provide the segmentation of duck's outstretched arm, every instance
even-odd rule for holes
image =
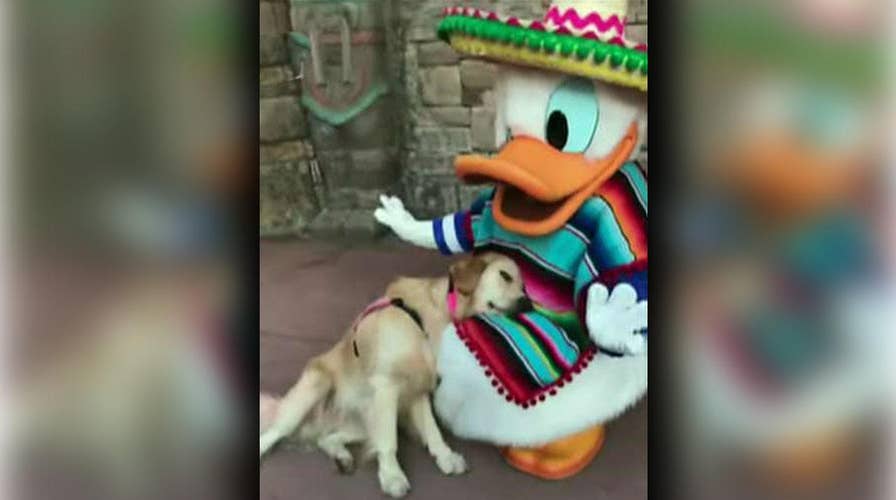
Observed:
[[[380,195],[380,206],[374,212],[374,217],[382,224],[391,228],[395,234],[405,241],[424,248],[435,249],[447,255],[469,252],[473,250],[473,244],[471,224],[469,211],[464,211],[431,220],[420,221],[416,219],[407,211],[399,198],[392,196]]]
[[[374,212],[374,216],[378,222],[390,228],[398,237],[407,242],[425,248],[436,249],[437,245],[433,234],[431,221],[420,221],[414,218],[405,208],[401,200],[394,196],[380,195],[380,206]]]

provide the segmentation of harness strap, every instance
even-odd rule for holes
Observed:
[[[391,300],[391,305],[392,305],[404,311],[411,317],[424,333],[426,335],[425,329],[421,318],[418,312],[414,309],[404,303],[403,299],[399,298],[395,298]]]
[[[364,318],[373,313],[386,307],[394,306],[400,309],[410,316],[413,321],[417,324],[425,336],[427,336],[421,316],[416,310],[409,306],[400,298],[393,298],[383,297],[373,302],[362,311],[355,320],[351,328],[352,332],[356,332],[358,325]],[[352,339],[353,352],[356,357],[360,357],[356,341]]]

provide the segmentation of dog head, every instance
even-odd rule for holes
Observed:
[[[514,314],[532,309],[532,303],[526,294],[520,270],[514,261],[507,257],[496,253],[485,253],[480,255],[464,258],[451,265],[449,273],[457,295],[457,307],[454,318],[460,319],[483,313]]]

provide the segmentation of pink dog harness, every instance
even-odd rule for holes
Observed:
[[[392,305],[392,300],[388,297],[384,296],[371,303],[357,316],[352,325],[351,330],[356,331],[358,326],[362,320],[372,313]]]
[[[361,321],[369,315],[387,307],[393,306],[403,310],[415,321],[425,336],[428,336],[425,329],[421,318],[419,314],[416,310],[405,304],[404,300],[400,298],[391,298],[383,296],[370,303],[356,318],[352,324],[351,331],[355,333]],[[452,320],[457,320],[456,316],[457,304],[457,294],[452,280],[449,277],[448,290],[446,298],[447,309]],[[355,356],[359,358],[359,351],[355,340],[353,339],[352,343]]]

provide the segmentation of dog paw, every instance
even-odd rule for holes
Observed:
[[[355,470],[355,462],[353,457],[349,451],[343,450],[332,457],[340,474],[352,474]]]
[[[436,463],[441,472],[446,475],[455,475],[464,473],[468,470],[466,462],[463,456],[453,451],[449,451],[436,457]]]
[[[270,449],[279,439],[281,437],[276,433],[271,431],[267,431],[261,434],[260,439],[260,457],[264,457],[264,456]]]
[[[410,491],[410,484],[404,473],[400,469],[398,470],[384,471],[380,469],[379,478],[381,488],[384,493],[394,498],[399,498],[404,496]]]

